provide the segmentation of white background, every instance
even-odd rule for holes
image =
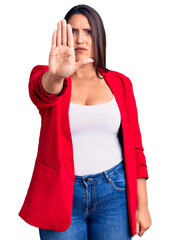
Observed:
[[[48,56],[51,44],[52,31],[57,28],[57,22],[63,18],[70,8],[78,4],[86,4],[96,9],[103,19],[107,38],[107,68],[118,71],[128,76],[132,81],[138,109],[139,121],[148,168],[149,177],[147,184],[149,207],[152,220],[152,227],[142,236],[144,240],[166,239],[169,234],[170,195],[169,190],[170,156],[169,152],[170,146],[170,117],[169,110],[170,96],[169,92],[170,70],[169,66],[170,60],[170,40],[169,29],[170,18],[168,1],[146,0],[133,0],[101,1],[95,0],[82,2],[78,1],[36,0],[25,1],[17,0],[4,2],[0,7],[1,11],[0,18],[1,25],[0,50],[1,65],[0,76],[0,83],[1,89],[0,93],[1,113],[0,135],[1,143],[0,159],[1,163],[0,174],[0,238],[4,240],[8,239],[27,240],[39,240],[38,229],[25,222],[17,215],[23,203],[30,181],[37,152],[41,120],[37,109],[30,100],[28,92],[28,82],[31,69],[36,65],[40,64],[44,65],[48,64]],[[139,235],[133,238],[138,239]]]

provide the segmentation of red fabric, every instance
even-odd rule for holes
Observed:
[[[41,116],[41,125],[38,149],[34,169],[31,180],[24,202],[20,211],[19,216],[28,223],[36,227],[58,231],[64,231],[70,226],[71,221],[73,198],[73,191],[75,176],[74,166],[73,149],[69,120],[69,116],[68,112],[71,95],[71,77],[65,78],[63,88],[59,95],[49,94],[43,89],[41,81],[43,75],[50,67],[43,65],[36,65],[31,72],[29,82],[29,94],[32,101],[36,106]],[[103,75],[107,83],[114,95],[120,110],[121,116],[122,133],[123,141],[123,147],[125,166],[127,193],[127,200],[128,212],[131,235],[135,236],[135,218],[137,203],[137,178],[144,178],[148,179],[148,175],[146,161],[139,127],[137,110],[133,90],[132,84],[129,78],[119,72],[111,71],[106,73],[103,69],[99,68],[100,73]]]

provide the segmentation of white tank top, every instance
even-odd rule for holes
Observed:
[[[121,120],[120,112],[116,101],[114,95],[113,96],[112,100],[106,103],[94,105],[84,105],[72,103],[70,102],[69,112],[70,126],[72,138],[73,146],[74,162],[75,170],[75,174],[80,176],[84,175],[100,173],[113,167],[123,160],[122,148],[121,147],[118,136]]]

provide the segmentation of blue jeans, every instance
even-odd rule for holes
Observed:
[[[127,207],[126,190],[125,170],[124,165],[124,160],[112,168],[100,173],[81,176],[75,175],[75,179],[73,195],[73,206],[71,224],[66,231],[60,232],[49,230],[39,228],[40,239],[43,240],[88,240],[128,240],[132,239],[130,232]]]

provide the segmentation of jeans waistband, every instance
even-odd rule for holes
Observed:
[[[75,182],[94,182],[104,179],[106,175],[110,177],[111,175],[115,174],[123,168],[123,170],[125,166],[124,165],[124,158],[122,161],[113,167],[109,169],[99,173],[95,174],[90,174],[81,176],[77,175],[75,175]]]

